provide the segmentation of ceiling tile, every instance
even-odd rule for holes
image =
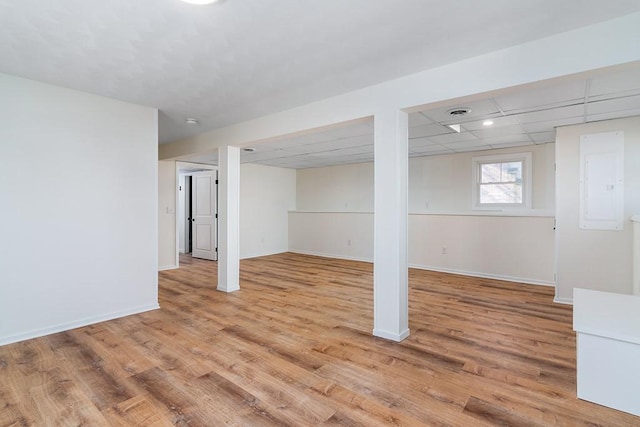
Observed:
[[[484,120],[480,120],[468,122],[465,122],[463,125],[464,129],[468,131],[473,131],[477,130],[498,128],[501,127],[518,125],[521,124],[517,116],[501,116],[490,119],[494,122],[492,126],[486,126],[483,124]]]
[[[246,163],[265,160],[269,160],[280,159],[289,155],[288,152],[280,149],[268,151],[262,152],[254,152],[250,153],[246,152],[241,152],[240,159],[241,157],[241,163]]]
[[[483,117],[501,115],[495,104],[489,99],[471,102],[463,102],[445,107],[438,108],[433,110],[423,111],[423,114],[435,122],[442,123],[463,123],[467,121],[476,120]],[[470,108],[472,110],[467,114],[460,117],[455,117],[450,115],[449,112],[452,108],[457,108],[462,107]]]
[[[640,68],[637,67],[632,69],[614,73],[612,73],[592,78],[589,93],[590,97],[609,94],[638,90],[640,90]]]
[[[489,145],[480,144],[480,145],[465,147],[456,147],[454,151],[457,153],[466,152],[483,151],[492,149],[493,148]]]
[[[477,138],[469,132],[463,132],[461,133],[453,133],[451,134],[434,136],[430,138],[433,142],[440,144],[444,144],[454,142],[476,140]]]
[[[471,133],[479,139],[497,137],[511,135],[515,135],[522,134],[523,130],[521,125],[515,125],[511,126],[499,127],[491,126],[485,127],[479,130],[475,130]]]
[[[419,112],[415,112],[417,113],[412,113],[408,115],[409,124],[409,128],[421,125],[428,124],[432,123],[432,121]]]
[[[315,152],[326,151],[350,147],[366,146],[368,145],[373,146],[373,136],[367,136],[361,136],[339,139],[334,139],[332,140],[314,144],[305,145],[301,147],[296,147],[296,149],[305,150],[308,152]]]
[[[572,125],[582,123],[584,122],[584,116],[574,117],[567,118],[548,121],[539,122],[523,124],[522,126],[525,133],[547,132],[553,130],[558,127]]]
[[[529,137],[527,134],[521,134],[517,135],[512,135],[502,136],[482,139],[482,143],[490,145],[504,144],[511,143],[526,143],[532,145],[533,141]]]
[[[586,80],[577,80],[575,81],[566,81],[549,85],[545,87],[538,87],[534,90],[515,92],[511,94],[494,97],[495,101],[504,112],[528,110],[536,107],[568,105],[583,101],[585,96]]]
[[[449,149],[456,150],[464,148],[476,148],[482,145],[486,145],[481,141],[477,140],[473,141],[463,141],[451,143],[443,144],[442,146]]]
[[[346,138],[364,135],[373,135],[373,120],[365,122],[352,125],[345,127],[330,130],[325,133],[337,139],[342,138]]]
[[[519,114],[514,116],[523,125],[537,122],[550,121],[573,117],[580,117],[584,115],[584,104],[577,105],[567,106]]]
[[[454,132],[454,131],[439,124],[426,124],[413,127],[409,129],[409,138],[416,138],[447,134]]]
[[[590,115],[615,112],[621,111],[632,110],[640,108],[640,95],[625,97],[603,101],[591,102],[587,105],[587,113]]]
[[[589,115],[588,120],[589,122],[606,120],[636,116],[640,116],[640,108],[636,109],[614,112],[609,112],[598,114]]]
[[[369,155],[373,155],[374,151],[372,146],[363,146],[361,147],[353,147],[341,149],[322,152],[310,153],[309,155],[313,157],[317,157],[328,158],[328,157],[339,158],[344,156],[357,155],[361,155],[365,154]]]
[[[435,144],[430,146],[411,147],[409,150],[410,153],[426,153],[440,151],[447,149],[449,149],[450,148],[442,145]]]
[[[414,148],[424,146],[431,146],[436,145],[438,144],[434,142],[431,140],[425,137],[421,138],[409,139],[409,148]]]
[[[555,140],[556,135],[555,130],[554,131],[538,132],[534,133],[530,133],[529,136],[531,139],[537,143],[542,142],[554,142]]]
[[[450,154],[454,153],[454,151],[449,149],[443,149],[439,151],[435,151],[427,153],[422,153],[418,152],[409,154],[409,157],[420,157],[440,155],[446,154]]]
[[[520,146],[527,146],[532,145],[530,141],[525,142],[521,142],[513,141],[514,142],[498,143],[494,143],[490,144],[492,148],[496,149],[500,148],[504,148]]]

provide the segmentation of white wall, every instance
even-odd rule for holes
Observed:
[[[554,244],[553,221],[554,179],[554,143],[497,150],[415,158],[409,159],[409,264],[414,267],[539,284],[554,284]],[[373,163],[297,170],[297,211],[289,213],[289,250],[296,252],[342,258],[372,261],[373,255]],[[513,152],[533,152],[533,209],[514,213],[479,212],[471,210],[472,157],[479,155],[512,153]]]
[[[374,202],[374,172],[373,163],[359,163],[361,164],[343,165],[319,168],[299,169],[296,174],[297,179],[296,202],[298,211],[321,212],[373,212]]]
[[[550,285],[554,283],[554,234],[552,217],[507,216],[421,215],[409,215],[409,266],[425,269],[528,283]]]
[[[3,248],[0,258],[0,345],[125,315],[157,308],[157,110],[6,75],[0,74],[0,192],[2,199],[0,230]]]
[[[633,232],[630,217],[634,214],[640,213],[640,117],[634,117],[559,128],[556,139],[557,186],[557,281],[556,300],[567,302],[572,301],[573,287],[627,294],[632,293],[632,244]],[[580,135],[624,130],[624,229],[620,231],[584,230],[579,228],[579,213]]]
[[[532,152],[533,176],[532,208],[552,215],[554,207],[554,180],[553,176],[554,144],[544,144],[474,152],[469,152],[436,156],[409,158],[409,213],[466,213],[472,211],[472,158],[478,156],[526,152]]]
[[[158,161],[158,205],[157,209],[159,246],[158,247],[158,266],[159,270],[171,269],[177,267],[176,236],[176,187],[177,183],[176,168],[176,163],[173,161]]]
[[[344,212],[293,212],[289,212],[289,251],[298,253],[373,262],[374,237],[374,218],[372,213]]]
[[[254,164],[242,164],[240,168],[240,255],[242,259],[288,251],[288,211],[296,208],[296,171],[292,169],[265,166]]]

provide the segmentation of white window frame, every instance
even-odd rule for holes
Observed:
[[[512,153],[499,155],[479,156],[472,158],[472,210],[491,210],[514,209],[531,209],[532,203],[532,152],[521,152],[519,153]],[[480,204],[480,165],[490,163],[502,163],[505,162],[523,162],[522,181],[523,203],[488,203]]]

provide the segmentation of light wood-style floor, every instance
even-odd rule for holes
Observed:
[[[370,264],[290,254],[241,261],[241,290],[230,295],[215,291],[216,263],[183,257],[180,270],[160,272],[160,310],[119,319],[0,348],[0,426],[52,425],[213,426],[329,425],[524,426],[640,426],[640,418],[579,400],[575,396],[575,339],[571,327],[571,307],[552,303],[552,288],[410,270],[410,337],[400,344],[372,337],[372,268]]]

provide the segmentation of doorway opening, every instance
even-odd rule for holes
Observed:
[[[218,184],[217,167],[203,164],[176,162],[177,183],[176,194],[176,235],[178,240],[176,258],[178,267],[180,254],[187,254],[193,257],[216,261],[218,252],[218,226],[217,222],[218,216]]]

